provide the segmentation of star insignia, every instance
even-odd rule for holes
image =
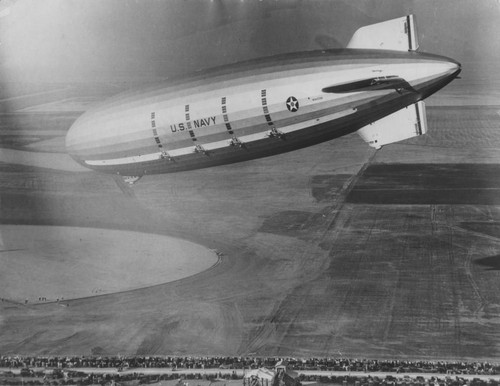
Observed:
[[[290,112],[294,112],[298,111],[299,107],[299,103],[297,99],[295,97],[291,96],[287,98],[286,103],[287,108]]]

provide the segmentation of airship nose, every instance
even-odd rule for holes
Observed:
[[[77,119],[70,128],[67,133],[65,139],[65,145],[67,153],[76,161],[81,164],[83,163],[82,156],[83,145],[85,142],[85,138],[89,136],[85,129],[80,123],[80,119]]]
[[[78,139],[81,135],[80,131],[78,130],[77,125],[73,124],[70,128],[66,134],[65,140],[65,144],[66,150],[69,155],[73,157],[75,154],[76,146],[78,143]]]

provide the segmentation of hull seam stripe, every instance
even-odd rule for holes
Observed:
[[[197,140],[193,130],[192,131],[192,126],[190,118],[190,114],[189,110],[190,106],[188,103],[186,106],[185,104],[185,119],[187,124],[187,128],[190,136],[193,142],[196,142]]]
[[[156,126],[156,119],[155,112],[151,112],[150,118],[151,120],[151,126],[153,134],[154,139],[160,150],[163,150],[163,146],[159,137]]]
[[[267,103],[267,91],[268,90],[265,89],[261,90],[261,99],[264,115],[265,118],[268,125],[270,126],[274,126],[274,124],[270,115],[269,109]]]
[[[227,99],[226,97],[222,97],[221,99],[223,118],[223,120],[225,124],[227,130],[229,134],[233,135],[234,133],[232,129],[231,124],[228,117],[227,110],[227,104],[226,106]]]

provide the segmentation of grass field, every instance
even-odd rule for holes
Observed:
[[[68,301],[69,308],[55,304],[23,305],[0,302],[0,346],[4,353],[45,354],[169,354],[335,356],[387,358],[462,359],[496,359],[500,353],[500,311],[498,259],[500,252],[498,192],[498,166],[500,159],[500,116],[496,107],[452,108],[429,107],[429,136],[388,146],[376,153],[354,135],[295,152],[251,162],[170,175],[147,176],[130,189],[109,176],[6,164],[0,166],[0,223],[115,229],[180,237],[223,253],[220,264],[201,274],[158,286]]]
[[[209,268],[217,262],[217,256],[214,252],[193,243],[174,238],[152,234],[104,229],[49,226],[17,225],[0,225],[0,246],[2,250],[2,270],[0,274],[0,297],[11,301],[35,303],[60,300],[86,297],[141,288],[181,279],[196,274]]]

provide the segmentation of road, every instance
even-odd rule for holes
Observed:
[[[480,379],[485,381],[492,380],[500,381],[500,374],[491,375],[487,374],[449,374],[427,373],[407,373],[385,372],[340,371],[295,370],[299,375],[310,376],[343,377],[347,376],[352,377],[366,378],[369,377],[374,378],[376,377],[382,379],[387,377],[402,378],[409,378],[414,379],[418,377],[428,380],[435,378],[443,379],[448,377],[453,378],[459,378],[467,380]],[[185,375],[190,374],[213,375],[230,375],[235,374],[239,377],[243,377],[246,370],[238,369],[233,370],[223,369],[181,369],[173,370],[170,368],[132,368],[124,370],[120,370],[113,368],[66,368],[65,371],[76,371],[88,374],[118,374],[122,375],[131,374],[157,375],[170,374],[176,374]],[[20,374],[20,369],[0,368],[0,372],[10,371],[17,375]],[[42,368],[29,368],[36,372],[49,371],[54,369]]]

